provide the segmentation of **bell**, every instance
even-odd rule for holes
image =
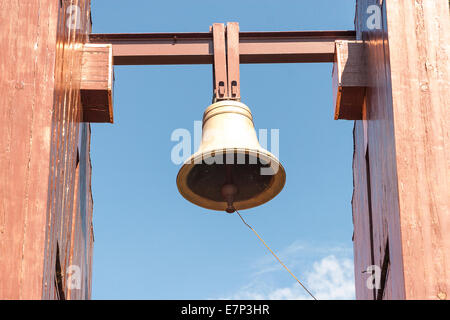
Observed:
[[[178,189],[182,196],[191,202],[204,208],[229,212],[256,207],[274,198],[284,187],[286,177],[284,169],[278,159],[272,154],[261,147],[258,141],[250,109],[243,103],[231,100],[215,102],[206,109],[203,116],[202,135],[202,140],[198,151],[185,161],[177,176],[177,183]]]

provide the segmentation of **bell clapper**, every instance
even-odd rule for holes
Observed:
[[[227,203],[226,213],[231,213],[235,212],[235,209],[233,204],[234,200],[234,197],[237,192],[237,187],[233,184],[225,184],[222,188],[221,193]]]
[[[221,191],[223,197],[227,204],[226,212],[231,213],[235,212],[235,209],[233,204],[234,200],[234,197],[237,193],[237,188],[233,183],[232,171],[232,167],[229,163],[225,165],[226,172],[226,176],[225,183],[222,188]]]

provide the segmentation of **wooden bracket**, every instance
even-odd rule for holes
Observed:
[[[236,22],[228,22],[227,25],[226,35],[227,37],[227,64],[228,86],[228,99],[240,100],[240,79],[239,66],[240,62],[239,43],[239,24]]]
[[[354,41],[340,40],[335,42],[335,53],[332,76],[333,86],[333,98],[335,109],[334,119],[359,120],[363,120],[363,108],[365,95],[367,84],[367,72],[364,53],[364,45],[362,41]]]
[[[212,27],[213,37],[213,51],[214,55],[213,68],[213,79],[214,83],[213,94],[213,99],[216,100],[226,99],[228,92],[227,69],[226,55],[225,32],[225,28],[224,24],[214,23]]]
[[[82,107],[82,122],[88,122],[113,123],[113,82],[114,78],[113,69],[113,56],[111,44],[85,44],[83,50],[81,73],[81,78],[80,91]]]
[[[213,63],[213,82],[214,86],[213,91],[213,101],[226,100],[240,100],[240,88],[239,61],[240,57],[239,52],[239,25],[235,22],[230,22],[225,28],[224,24],[218,23],[213,24],[212,28],[213,38],[213,52],[214,56]]]

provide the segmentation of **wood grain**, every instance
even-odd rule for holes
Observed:
[[[1,51],[0,76],[0,299],[57,299],[55,284],[56,247],[59,246],[62,272],[65,282],[67,266],[78,263],[82,269],[82,288],[71,295],[64,282],[65,296],[71,298],[90,298],[90,270],[92,243],[92,200],[90,192],[89,125],[81,123],[80,82],[81,49],[90,31],[90,1],[63,1],[55,0],[17,1],[0,1]],[[67,10],[71,5],[78,6],[81,24],[76,28],[66,23],[68,16]],[[77,158],[79,158],[79,183],[75,178]],[[80,197],[74,198],[75,192],[80,193]]]
[[[354,194],[353,209],[356,294],[358,299],[376,299],[378,292],[368,289],[366,281],[370,274],[360,273],[370,265],[382,266],[384,259],[386,244],[389,238],[390,263],[389,268],[389,277],[384,290],[394,299],[404,299],[403,263],[401,248],[396,161],[396,154],[394,137],[395,133],[393,123],[392,90],[390,78],[390,67],[388,34],[385,5],[381,7],[381,29],[369,29],[367,23],[368,16],[367,9],[370,5],[379,5],[378,1],[370,0],[361,0],[357,2],[355,25],[358,36],[365,44],[365,52],[368,76],[367,81],[365,112],[363,116],[365,120],[355,121]],[[370,188],[366,185],[370,173]],[[371,206],[367,203],[370,196]]]
[[[83,50],[80,88],[83,118],[81,119],[85,122],[94,122],[113,123],[113,80],[114,76],[113,71],[113,65],[112,46],[109,44],[85,44]]]
[[[367,8],[371,5],[380,5],[378,0],[357,0],[355,24],[358,38],[364,41],[368,75],[364,120],[355,121],[354,142],[355,149],[353,167],[354,175],[353,212],[356,295],[358,299],[373,299],[378,296],[384,299],[436,299],[447,297],[449,291],[450,227],[448,207],[450,199],[448,186],[449,178],[448,106],[449,102],[449,27],[448,5],[445,0],[383,1],[381,5],[381,28],[369,28],[367,24]],[[366,285],[368,275],[360,272],[372,263],[381,266],[388,260],[384,292],[369,290]],[[365,158],[368,153],[369,158],[367,171]],[[367,188],[368,178],[370,174],[370,189]],[[369,209],[369,196],[372,201]],[[390,254],[386,258],[387,248]]]
[[[58,9],[56,1],[0,1],[1,48],[2,56],[0,63],[0,213],[3,218],[0,237],[0,299],[39,299],[42,295],[43,264],[44,260],[43,253],[44,249],[49,167],[49,156],[51,151],[50,138],[52,117],[57,15]]]
[[[80,92],[81,86],[81,71],[83,47],[87,40],[87,36],[90,32],[90,0],[65,0],[59,9],[58,14],[55,79],[51,141],[51,148],[47,220],[43,290],[43,299],[56,299],[54,287],[54,269],[56,244],[60,249],[60,262],[63,275],[63,288],[67,299],[90,299],[90,268],[88,262],[92,253],[91,246],[92,200],[90,186],[90,176],[89,142],[90,132],[89,124],[81,123],[83,117]],[[70,266],[79,267],[82,287],[70,290],[68,282],[70,278],[67,271]],[[78,27],[67,23],[72,6],[79,8],[77,13],[80,17]]]
[[[450,294],[450,155],[449,124],[450,88],[450,33],[449,9],[447,0],[417,0],[415,1],[386,1],[387,23],[389,30],[396,30],[389,33],[393,107],[400,216],[405,285],[405,298],[410,299],[440,299]]]
[[[333,64],[333,70],[332,74],[333,84],[333,98],[335,109],[334,119],[358,120],[362,120],[362,112],[367,82],[367,70],[365,62],[364,49],[364,43],[361,41],[345,41],[340,40],[335,42],[335,60]]]

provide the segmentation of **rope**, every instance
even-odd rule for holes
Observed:
[[[302,283],[278,257],[258,234],[253,227],[252,227],[247,223],[236,209],[235,210],[235,211],[239,216],[242,221],[248,228],[252,230],[259,239],[271,253],[278,261],[289,273],[303,288],[314,300],[317,300],[315,296],[305,287]]]

